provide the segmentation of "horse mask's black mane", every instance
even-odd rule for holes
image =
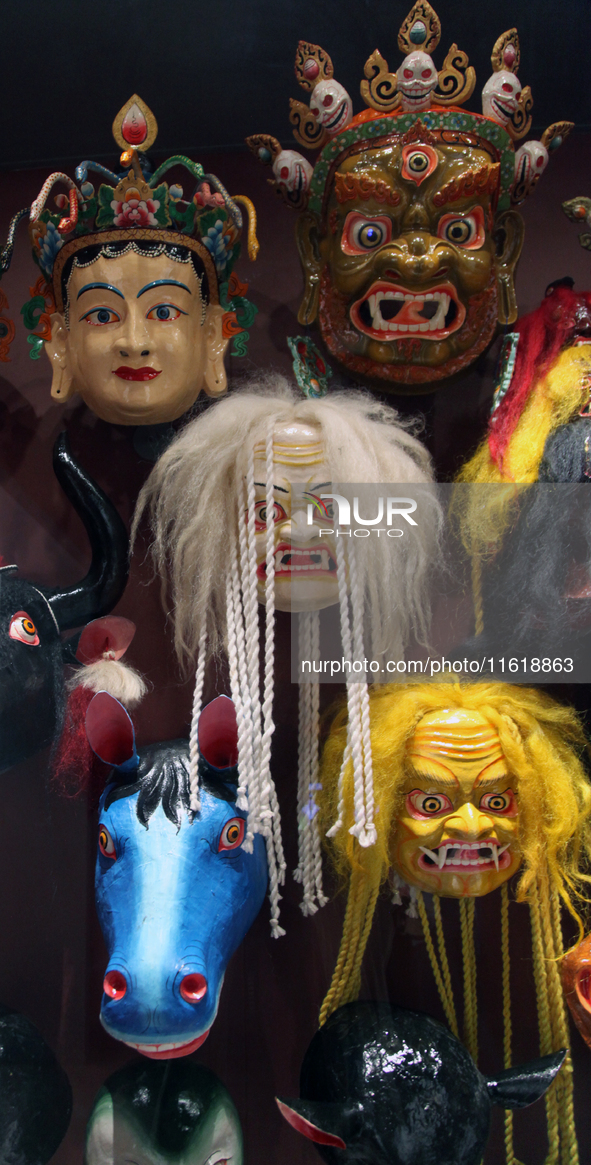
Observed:
[[[184,813],[190,813],[189,756],[189,742],[184,738],[145,746],[139,750],[139,764],[133,774],[134,780],[129,784],[129,774],[113,769],[110,779],[116,782],[108,787],[105,799],[105,809],[118,800],[139,793],[136,809],[138,820],[147,828],[150,818],[160,804],[168,820],[180,829]],[[232,778],[236,779],[236,769],[225,770],[225,780],[200,757],[199,768],[201,786],[214,796],[229,802],[234,801],[236,793],[232,786]]]

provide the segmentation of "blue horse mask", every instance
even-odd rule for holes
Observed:
[[[181,739],[142,748],[115,771],[118,781],[107,786],[100,803],[98,849],[95,882],[97,911],[109,953],[100,1020],[110,1035],[154,1060],[188,1055],[204,1042],[214,1021],[227,963],[251,926],[265,898],[267,869],[264,840],[256,834],[252,854],[244,851],[245,819],[235,805],[236,769],[201,762],[201,810],[193,818],[189,810],[189,743]],[[102,693],[95,700],[111,700]]]

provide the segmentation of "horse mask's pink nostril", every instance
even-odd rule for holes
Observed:
[[[187,1002],[195,1004],[200,1002],[205,996],[207,992],[207,981],[205,977],[199,973],[192,973],[184,977],[180,984],[180,992],[183,999]]]
[[[116,971],[110,971],[106,973],[103,983],[103,990],[110,1000],[119,1000],[125,995],[127,988],[127,983],[123,973]]]

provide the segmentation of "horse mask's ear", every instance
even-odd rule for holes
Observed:
[[[233,701],[222,694],[205,706],[200,715],[198,725],[198,745],[200,755],[209,767],[219,773],[235,768],[238,762],[238,734],[236,713]]]
[[[563,1063],[567,1051],[563,1049],[549,1055],[506,1070],[498,1074],[495,1078],[485,1077],[488,1093],[492,1104],[508,1109],[527,1107],[542,1097],[552,1083]]]
[[[88,622],[80,634],[75,653],[78,662],[87,665],[95,663],[99,660],[108,658],[117,661],[125,654],[134,637],[136,629],[134,622],[119,616],[106,616]]]
[[[85,723],[86,733],[90,746],[99,759],[123,772],[132,771],[137,768],[139,760],[135,745],[135,735],[132,721],[128,713],[121,703],[105,691],[101,691],[94,696],[87,709]]]

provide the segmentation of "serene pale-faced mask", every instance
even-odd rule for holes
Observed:
[[[275,557],[275,608],[283,611],[318,610],[338,602],[335,541],[333,533],[319,533],[332,527],[332,511],[320,497],[321,492],[331,492],[331,473],[325,462],[320,427],[299,422],[291,422],[277,427],[273,433]],[[267,521],[266,484],[266,463],[264,446],[260,445],[255,450],[254,470],[256,497],[255,537],[257,550],[257,590],[259,602],[265,603]],[[291,485],[303,486],[305,491],[304,501],[293,504]],[[319,517],[310,525],[307,520],[308,504]]]
[[[117,424],[154,424],[177,419],[193,404],[202,388],[212,397],[225,392],[227,382],[223,359],[229,339],[222,334],[223,307],[203,301],[201,283],[191,259],[181,263],[165,253],[150,255],[131,250],[111,258],[100,255],[89,266],[73,266],[69,280],[67,312],[51,316],[51,339],[44,344],[53,369],[52,396],[62,403],[77,390],[90,408],[102,419]]]
[[[404,804],[391,841],[391,860],[398,875],[411,885],[447,897],[478,897],[490,892],[509,880],[519,867],[521,858],[518,840],[519,816],[515,776],[509,772],[496,729],[480,713],[463,709],[442,710],[424,715],[409,743],[407,753],[409,772],[403,788]]]
[[[223,358],[230,338],[234,336],[233,355],[245,355],[248,328],[257,310],[246,299],[247,288],[235,275],[244,219],[239,203],[248,212],[248,255],[254,260],[258,252],[253,205],[244,195],[230,196],[219,179],[187,156],[177,154],[154,167],[148,157],[159,132],[155,116],[138,94],[134,94],[116,115],[111,129],[120,152],[117,172],[87,159],[76,166],[75,179],[56,171],[48,176],[30,207],[15,218],[9,245],[4,256],[4,270],[10,264],[15,224],[27,212],[33,257],[40,274],[22,311],[33,360],[44,346],[53,370],[51,394],[61,404],[77,392],[100,419],[129,426],[172,423],[192,407],[201,389],[216,397],[227,389]],[[191,184],[186,192],[178,180],[180,170]],[[176,181],[164,180],[174,168]],[[90,179],[98,174],[101,180],[97,187]]]

